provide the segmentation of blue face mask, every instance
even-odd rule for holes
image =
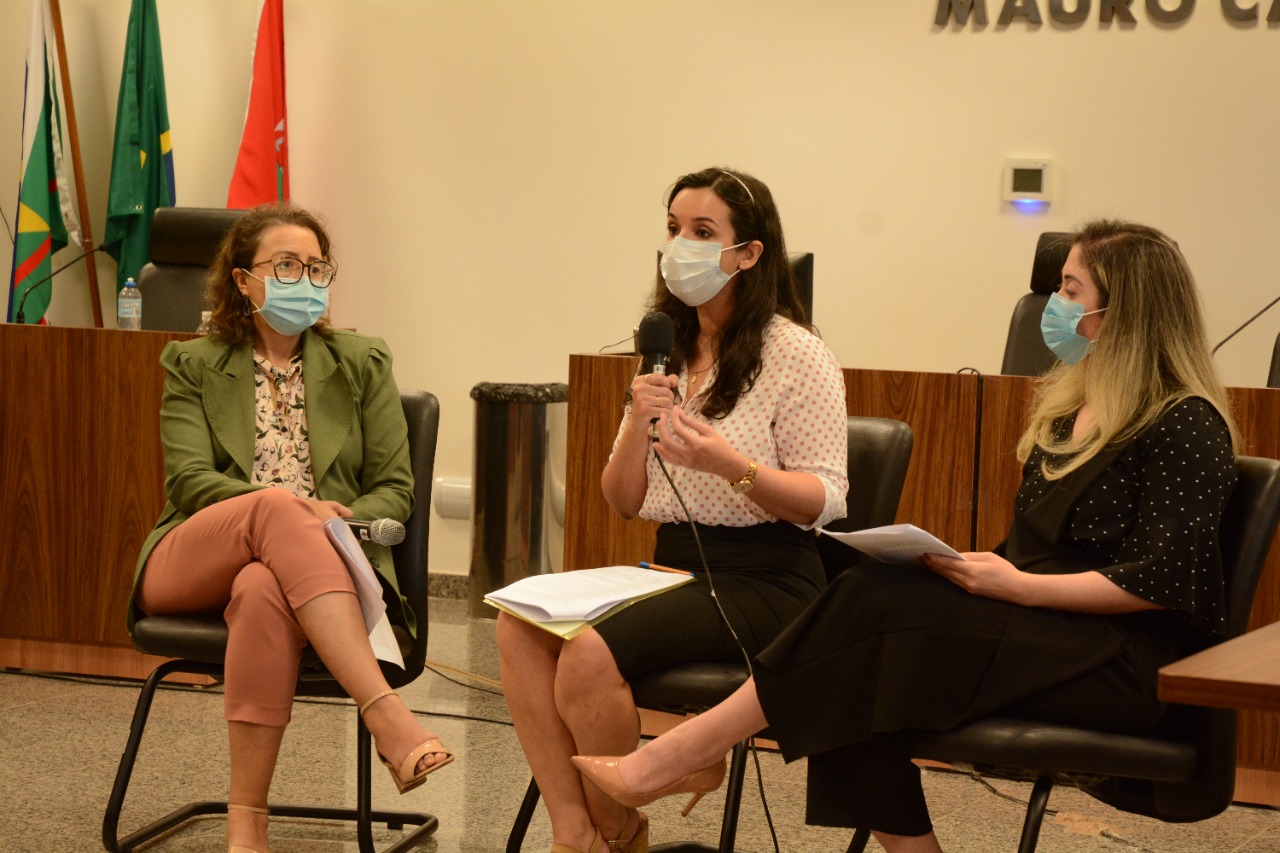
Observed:
[[[328,289],[313,286],[306,276],[294,284],[283,284],[274,277],[263,278],[266,288],[264,304],[256,309],[272,329],[283,335],[297,335],[314,325],[328,310]]]
[[[1066,299],[1057,293],[1052,293],[1044,309],[1041,320],[1042,337],[1046,345],[1055,356],[1068,365],[1075,365],[1089,352],[1093,342],[1076,332],[1079,321],[1087,315],[1104,312],[1106,308],[1085,313],[1084,306]]]

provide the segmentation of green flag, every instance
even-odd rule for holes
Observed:
[[[58,64],[53,41],[47,32],[47,0],[33,0],[27,57],[18,212],[7,316],[11,322],[16,321],[19,307],[27,324],[41,322],[50,301],[53,281],[43,281],[50,276],[52,254],[68,245],[68,234],[59,190],[61,159],[60,116],[57,81]]]
[[[156,207],[175,205],[173,163],[165,91],[161,46],[155,0],[132,0],[117,111],[107,217],[103,248],[118,261],[117,289],[122,286],[127,278],[135,278],[148,260],[151,223]]]

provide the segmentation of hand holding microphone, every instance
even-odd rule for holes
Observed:
[[[307,501],[308,506],[324,521],[333,518],[340,518],[354,532],[360,540],[387,546],[399,545],[404,539],[406,534],[405,526],[399,521],[384,518],[371,520],[354,518],[351,510],[338,502],[313,499]]]
[[[651,440],[658,441],[657,424],[663,413],[674,408],[674,389],[678,382],[678,377],[666,375],[666,365],[674,346],[675,338],[674,325],[670,317],[662,312],[651,312],[642,319],[637,334],[637,347],[652,366],[650,373],[638,375],[632,382],[632,416],[640,423],[649,423]]]
[[[403,524],[393,519],[386,519],[364,520],[347,517],[342,519],[357,535],[359,539],[387,546],[393,546],[401,543],[405,538],[406,530]]]

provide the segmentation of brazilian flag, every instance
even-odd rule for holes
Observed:
[[[135,278],[149,259],[149,243],[152,220],[156,207],[175,205],[173,161],[166,99],[160,37],[155,0],[132,0],[117,111],[106,227],[102,246],[118,263],[117,289],[129,278]]]

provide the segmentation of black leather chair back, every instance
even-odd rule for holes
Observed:
[[[429,528],[436,445],[439,427],[439,402],[433,394],[418,390],[401,390],[400,396],[409,428],[409,452],[414,478],[414,509],[406,523],[406,535],[404,541],[392,549],[399,586],[415,616],[418,629],[410,649],[405,655],[405,671],[393,669],[386,674],[392,687],[409,682],[424,670],[428,631],[428,574]]]
[[[161,331],[195,332],[199,327],[204,306],[204,286],[209,267],[225,234],[244,211],[213,208],[160,207],[156,210],[152,225],[149,250],[150,261],[139,273],[137,283],[143,297],[142,329]]]
[[[837,532],[849,532],[893,524],[913,448],[913,434],[909,425],[900,421],[878,417],[849,416],[847,435],[850,486],[846,500],[846,516],[826,526]],[[828,581],[864,557],[856,550],[827,536],[819,536],[817,542],[823,561]]]
[[[1004,375],[1038,376],[1057,364],[1057,359],[1044,344],[1040,328],[1040,319],[1050,294],[1056,291],[1061,279],[1061,270],[1071,247],[1071,234],[1062,232],[1046,232],[1041,234],[1037,243],[1030,283],[1031,293],[1024,295],[1015,306],[1009,329],[1001,370]]]
[[[1266,387],[1273,388],[1280,388],[1280,335],[1278,335],[1273,346],[1273,352]]]
[[[1220,813],[1231,804],[1235,787],[1236,753],[1236,712],[1227,710],[1174,705],[1169,708],[1158,735],[1195,745],[1197,760],[1194,775],[1185,780],[1149,782],[1113,779],[1088,790],[1091,795],[1117,808],[1172,822],[1203,820]],[[1227,590],[1226,637],[1230,639],[1245,632],[1262,570],[1280,517],[1280,461],[1254,457],[1236,457],[1237,480],[1221,521],[1220,538]]]
[[[814,253],[793,254],[789,258],[793,274],[795,278],[798,298],[804,308],[808,321],[813,324]]]

